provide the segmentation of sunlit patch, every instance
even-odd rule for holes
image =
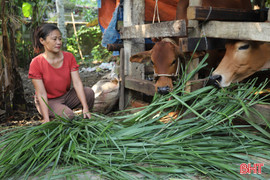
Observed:
[[[270,93],[270,88],[266,89],[253,93],[256,95],[259,94],[266,94]]]
[[[174,121],[177,119],[179,112],[180,111],[174,111],[169,113],[167,113],[169,114],[165,116],[160,119],[159,121],[166,124]]]

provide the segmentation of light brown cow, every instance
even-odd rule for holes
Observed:
[[[154,67],[156,78],[156,82],[155,87],[157,92],[163,94],[167,94],[173,89],[172,78],[178,75],[180,63],[179,57],[184,55],[179,49],[178,38],[171,39],[165,38],[166,39],[156,43],[152,50],[143,52],[133,55],[130,59],[131,62],[143,62],[144,59],[150,59],[150,56]],[[202,6],[207,6],[227,8],[246,9],[251,10],[252,8],[250,0],[203,0]],[[189,0],[179,0],[177,7],[176,19],[182,19],[187,20],[187,8],[189,5]],[[210,57],[213,57],[213,55],[209,54]],[[217,54],[216,52],[212,54]],[[217,57],[213,59],[218,59]]]
[[[219,65],[213,73],[209,80],[211,85],[212,84],[223,87],[229,86],[232,83],[241,81],[246,78],[250,76],[256,72],[261,70],[270,68],[270,43],[266,43],[250,41],[236,41],[232,42],[228,42],[226,45],[226,52],[224,57]]]

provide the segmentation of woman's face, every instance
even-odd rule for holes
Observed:
[[[60,52],[62,44],[62,37],[60,32],[58,31],[60,30],[53,30],[45,39],[41,38],[40,39],[41,44],[43,44],[45,52],[49,52],[56,53]]]

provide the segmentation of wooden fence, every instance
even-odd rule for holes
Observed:
[[[143,0],[124,0],[124,22],[120,32],[123,42],[123,47],[120,54],[120,72],[121,84],[119,108],[124,109],[129,100],[130,92],[129,90],[133,90],[139,92],[149,95],[153,95],[155,92],[153,82],[144,80],[144,74],[145,72],[143,64],[134,63],[130,63],[129,59],[132,55],[145,50],[144,38],[159,37],[180,37],[179,39],[180,49],[184,52],[193,52],[194,48],[201,38],[200,44],[197,50],[199,51],[225,47],[225,39],[247,40],[267,42],[270,42],[270,10],[241,10],[218,8],[209,8],[201,6],[203,0],[190,0],[190,5],[187,10],[188,28],[184,20],[169,21],[152,24],[145,24],[144,19],[145,4]],[[268,113],[270,109],[269,107],[263,107],[264,111]],[[193,66],[199,63],[198,59],[194,59]],[[206,38],[201,39],[202,36]],[[267,115],[269,117],[270,117],[269,113]]]

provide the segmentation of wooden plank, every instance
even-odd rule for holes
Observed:
[[[191,80],[187,82],[185,90],[188,92],[192,92],[199,89],[203,88],[206,82],[206,79],[199,79],[195,80]]]
[[[269,42],[270,40],[270,23],[268,22],[256,22],[258,23],[250,22],[229,22],[213,21],[209,21],[204,24],[202,28],[201,33],[205,35],[207,37],[217,38],[232,39],[247,40],[260,41]]]
[[[134,25],[136,26],[123,27],[120,32],[121,36],[121,39],[125,39],[142,38],[161,37],[182,37],[187,35],[186,30],[186,24],[184,20],[178,20],[174,21],[169,21],[158,23],[152,24]]]
[[[266,121],[267,119],[269,124],[270,122],[270,106],[268,105],[258,104],[256,104],[251,107],[253,108],[257,111],[264,117],[265,117]],[[251,112],[250,116],[248,117],[245,116],[247,119],[259,125],[265,125],[267,124],[261,117],[256,114]]]
[[[120,51],[121,48],[124,48],[124,45],[122,43],[118,43],[116,44],[107,44],[107,50],[110,51]],[[146,44],[145,45],[145,50],[149,50],[152,49],[155,44],[156,43],[148,43]],[[1,39],[1,35],[0,37]]]
[[[267,20],[267,11],[253,10],[246,10],[232,9],[205,7],[201,7],[189,6],[187,10],[187,18],[191,20],[217,20],[236,21],[244,21],[259,22],[263,22]]]
[[[107,50],[110,51],[118,51],[122,49],[123,47],[124,49],[124,45],[121,43],[117,43],[113,44],[107,44]]]
[[[226,40],[225,39],[213,38],[207,38],[201,37],[203,38],[179,38],[180,51],[185,52],[193,52],[195,49],[198,44],[198,46],[196,50],[199,51],[209,50],[218,49],[225,49],[225,44]]]
[[[151,81],[150,81],[139,79],[134,78],[130,76],[126,76],[125,79],[125,87],[132,90],[143,93],[150,96],[154,96],[155,92],[155,84]]]

